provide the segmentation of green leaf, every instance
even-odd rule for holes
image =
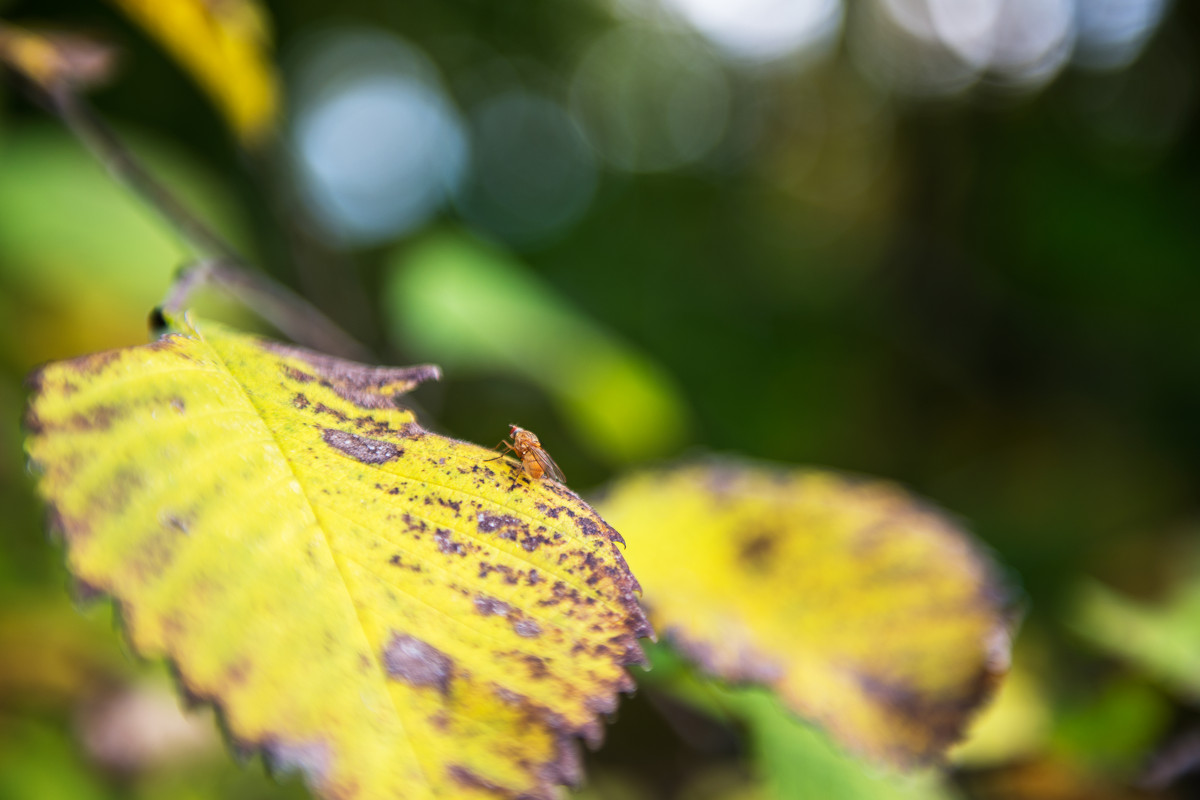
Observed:
[[[642,681],[650,687],[670,693],[674,697],[718,718],[727,718],[746,729],[750,754],[758,782],[746,788],[746,796],[811,800],[947,800],[954,796],[937,770],[925,769],[906,775],[873,764],[847,753],[822,730],[796,717],[777,697],[759,687],[729,685],[695,672],[680,656],[663,644],[646,650],[654,668]]]
[[[172,659],[188,692],[216,703],[235,742],[263,750],[274,767],[303,772],[316,794],[332,798],[427,798],[503,794],[544,798],[579,776],[574,737],[599,740],[599,718],[632,683],[623,666],[643,658],[636,639],[649,633],[614,531],[570,490],[550,480],[530,481],[518,463],[482,448],[426,432],[396,401],[406,390],[437,374],[437,368],[377,369],[241,335],[216,325],[174,321],[178,331],[152,344],[49,365],[33,378],[27,453],[43,474],[39,486],[67,540],[69,568],[80,581],[117,598],[136,651]]]
[[[1166,601],[1156,605],[1138,602],[1096,582],[1086,583],[1077,590],[1068,618],[1069,625],[1083,637],[1097,646],[1131,663],[1184,696],[1193,699],[1200,698],[1200,574],[1194,574],[1174,590]]]

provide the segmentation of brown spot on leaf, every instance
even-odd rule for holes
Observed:
[[[523,549],[529,552],[534,552],[543,545],[551,544],[552,540],[543,535],[526,533],[520,537],[519,542]]]
[[[423,520],[414,517],[410,514],[406,512],[400,517],[405,526],[406,531],[411,532],[425,532],[428,528],[427,523]]]
[[[383,660],[389,677],[416,687],[435,687],[443,694],[447,694],[454,671],[453,661],[448,655],[420,639],[409,635],[394,632],[383,652]]]
[[[390,442],[364,437],[338,430],[325,428],[322,435],[325,442],[330,446],[363,463],[370,464],[383,464],[396,458],[403,452]]]
[[[183,514],[184,515],[167,512],[160,512],[159,518],[164,527],[186,534],[190,532],[192,521],[191,515]]]
[[[374,367],[267,340],[260,340],[259,344],[265,349],[286,357],[294,358],[304,362],[314,369],[317,377],[343,399],[368,410],[396,407],[396,398],[424,381],[440,379],[440,369],[432,364],[401,368]],[[291,373],[306,374],[288,366]]]
[[[453,554],[463,556],[468,552],[462,544],[457,542],[452,538],[450,529],[438,528],[434,534],[434,539],[438,547],[439,551],[445,554]]]
[[[600,535],[600,527],[592,520],[585,517],[576,517],[574,521],[576,525],[585,536],[594,537]]]
[[[743,543],[739,551],[739,558],[748,565],[761,570],[769,563],[770,557],[774,552],[779,534],[774,532],[762,532],[753,536]]]
[[[230,685],[237,686],[244,684],[249,676],[251,671],[251,662],[247,659],[240,659],[225,671],[225,682]]]
[[[542,632],[541,628],[535,621],[525,618],[513,622],[512,626],[515,633],[520,636],[526,638],[537,638]]]
[[[535,679],[541,679],[546,677],[550,674],[544,659],[538,656],[530,654],[524,654],[522,659],[528,667],[530,676]]]
[[[48,423],[35,417],[31,419],[26,418],[26,426],[36,433],[40,433],[47,429],[56,431],[79,432],[102,431],[106,430],[125,415],[125,411],[118,407],[100,405],[81,413],[77,413],[61,423]]]
[[[511,611],[511,606],[504,602],[495,598],[485,595],[477,595],[474,599],[474,603],[477,610],[480,614],[487,615],[507,616]]]
[[[316,378],[312,375],[284,364],[282,368],[285,376],[290,380],[300,383],[305,384],[313,382]]]
[[[319,401],[314,408],[314,413],[328,415],[333,417],[340,422],[345,423],[349,421],[349,417],[340,411],[332,408]]]
[[[423,572],[420,564],[412,563],[405,563],[401,554],[398,553],[391,556],[388,563],[395,567],[407,569],[415,573]]]
[[[120,359],[125,351],[120,349],[114,349],[78,358],[66,363],[77,366],[78,371],[83,372],[99,373],[115,361]],[[175,342],[164,339],[147,346],[151,349],[174,349]]]
[[[543,503],[537,503],[535,507],[544,515],[553,519],[557,519],[563,510],[563,507],[553,507]]]
[[[518,536],[529,537],[528,525],[512,515],[502,514],[496,514],[480,511],[477,515],[477,528],[482,533],[490,533],[507,540],[516,540]]]

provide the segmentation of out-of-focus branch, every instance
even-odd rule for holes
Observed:
[[[193,213],[153,176],[120,141],[116,135],[78,94],[66,87],[58,86],[47,91],[50,108],[89,149],[114,177],[135,191],[202,255],[221,259],[230,262],[239,262],[243,260],[234,248]]]
[[[204,222],[149,171],[84,99],[81,89],[107,78],[113,62],[112,51],[92,41],[68,35],[45,36],[0,23],[0,63],[11,68],[32,98],[57,116],[119,182],[132,189],[186,241],[200,259],[183,269],[168,292],[162,308],[170,313],[179,311],[197,287],[208,283],[226,291],[298,343],[346,357],[370,361],[369,351],[306,300],[262,274],[247,269],[238,251]]]

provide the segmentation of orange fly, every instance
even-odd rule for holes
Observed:
[[[501,441],[498,446],[504,446],[521,460],[526,473],[531,479],[536,480],[546,476],[565,483],[565,479],[561,471],[550,456],[541,446],[538,437],[530,431],[510,424],[510,436],[513,442]]]

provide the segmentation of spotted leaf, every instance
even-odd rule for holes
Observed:
[[[676,646],[711,674],[734,682],[758,682],[772,686],[795,711],[825,726],[843,745],[879,761],[905,766],[934,760],[960,736],[970,713],[982,704],[1008,665],[1009,629],[991,564],[967,536],[941,514],[886,483],[845,478],[827,472],[717,463],[633,476],[619,483],[600,507],[629,541],[631,564],[643,585],[650,619]]]
[[[643,658],[637,639],[650,633],[614,531],[571,491],[556,482],[528,480],[519,464],[484,448],[429,433],[396,401],[405,391],[438,374],[434,367],[373,368],[242,335],[216,325],[175,320],[176,331],[153,343],[48,365],[32,378],[27,447],[41,490],[67,543],[69,568],[83,585],[115,597],[136,651],[173,660],[186,692],[216,703],[238,748],[259,748],[276,768],[303,771],[317,796],[332,798],[548,797],[580,776],[575,737],[599,741],[602,715],[632,683],[624,667]]]

